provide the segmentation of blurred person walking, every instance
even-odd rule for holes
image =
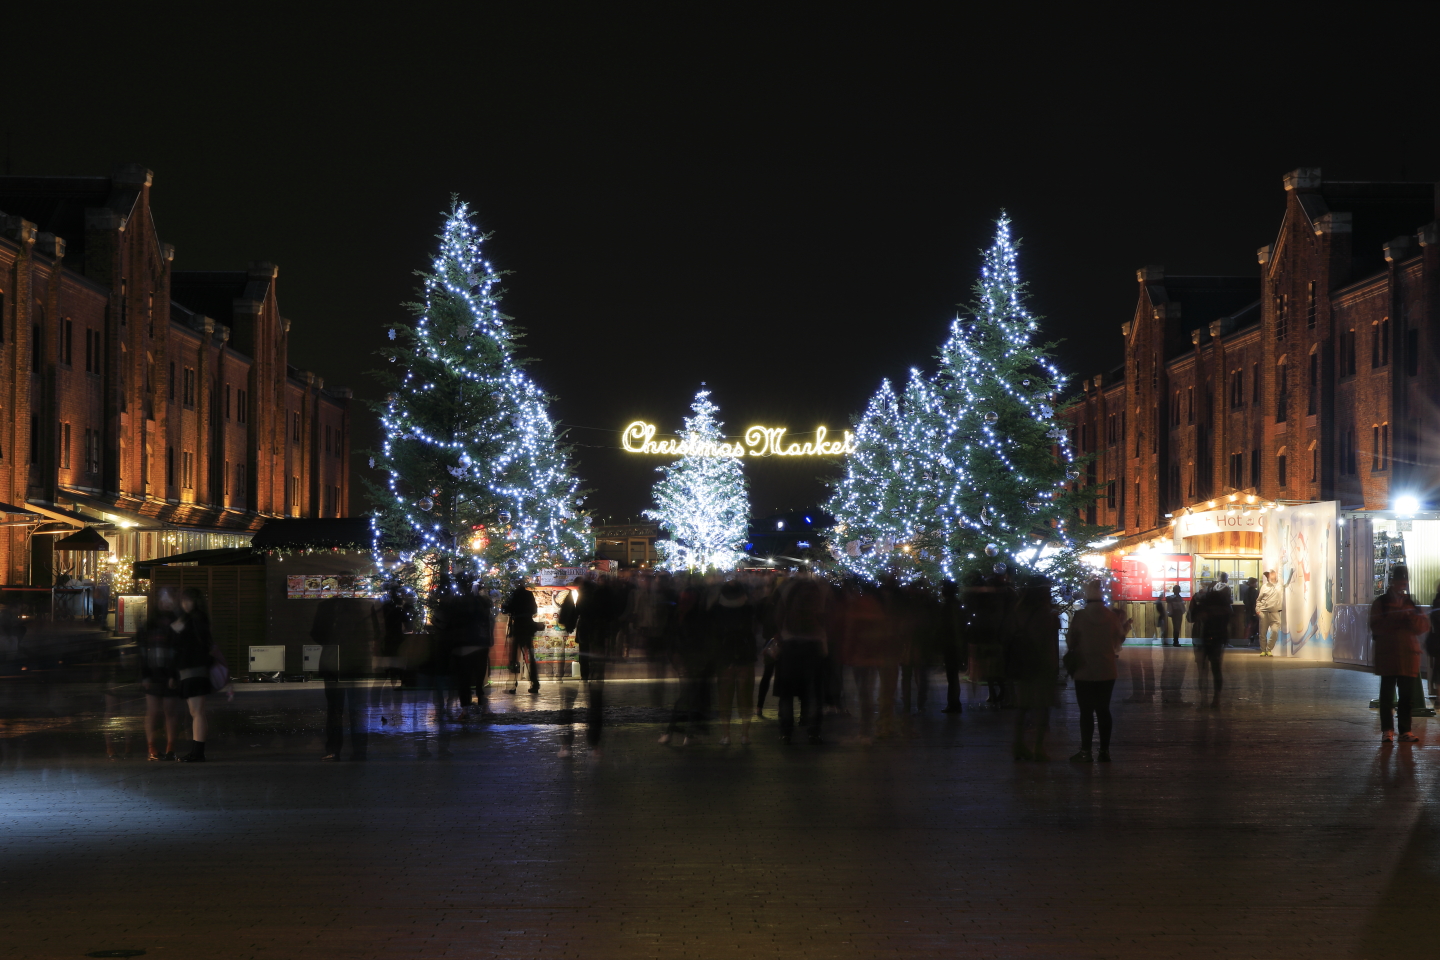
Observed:
[[[876,684],[889,655],[891,624],[887,621],[886,612],[877,589],[857,580],[850,580],[846,585],[841,604],[840,621],[843,627],[830,651],[849,667],[857,693],[860,724],[860,740],[862,744],[872,743],[875,735],[875,710]],[[893,693],[889,703],[893,711]],[[885,733],[889,733],[889,725],[884,725]]]
[[[780,585],[777,600],[777,620],[780,645],[776,671],[775,692],[780,701],[779,721],[782,744],[792,742],[794,726],[794,699],[799,698],[810,744],[820,744],[823,707],[821,700],[821,672],[828,647],[827,626],[830,603],[829,589],[809,572],[803,572]],[[891,678],[893,699],[894,673]]]
[[[1383,746],[1393,744],[1394,716],[1398,689],[1399,738],[1400,743],[1416,743],[1420,740],[1411,733],[1414,688],[1418,685],[1421,651],[1419,637],[1429,626],[1429,622],[1420,612],[1409,592],[1409,574],[1406,565],[1396,565],[1391,570],[1387,591],[1371,603],[1369,623],[1373,639],[1374,672],[1380,676],[1380,714]]]
[[[1233,602],[1227,573],[1222,571],[1218,580],[1202,593],[1203,599],[1200,612],[1203,642],[1203,660],[1200,664],[1202,671],[1200,678],[1203,682],[1203,665],[1208,662],[1214,683],[1211,708],[1218,708],[1223,687],[1223,674],[1222,670],[1224,651],[1229,641],[1230,623],[1233,610]]]
[[[330,597],[318,603],[311,631],[311,640],[322,647],[317,673],[323,682],[326,707],[326,731],[323,761],[339,761],[347,724],[350,730],[351,760],[366,760],[368,742],[366,708],[368,694],[356,685],[366,671],[371,651],[384,637],[383,615],[372,601],[361,598]]]
[[[184,702],[181,696],[175,664],[175,635],[171,628],[179,611],[175,588],[167,585],[157,588],[154,607],[139,638],[140,671],[146,706],[144,729],[147,746],[147,759],[153,761],[172,761],[176,759],[175,750],[178,729]],[[163,753],[156,750],[157,727],[163,725],[166,745]]]
[[[1077,762],[1110,762],[1109,747],[1113,725],[1110,703],[1118,671],[1118,655],[1125,638],[1124,618],[1104,605],[1102,585],[1097,579],[1086,582],[1083,591],[1085,606],[1071,616],[1067,640],[1067,656],[1081,714],[1081,750],[1070,758]],[[1098,754],[1092,754],[1093,738],[1098,721],[1100,743]]]
[[[205,748],[208,731],[208,720],[205,697],[217,691],[212,681],[212,668],[217,666],[218,652],[213,639],[205,597],[197,588],[189,587],[182,592],[178,615],[169,627],[174,639],[176,678],[174,682],[190,712],[192,748],[186,756],[179,758],[181,762],[206,762]],[[234,691],[227,682],[223,688],[232,699]]]
[[[451,634],[451,676],[460,719],[470,719],[473,701],[476,717],[488,716],[487,682],[491,647],[493,643],[493,615],[488,595],[476,592],[473,577],[462,573],[457,579],[457,593],[445,608],[446,628]]]
[[[1440,673],[1440,583],[1437,583],[1436,594],[1430,606],[1430,611],[1428,616],[1429,624],[1429,632],[1426,636],[1424,644],[1428,662],[1428,674],[1430,682],[1430,692],[1432,699],[1437,697],[1437,673]]]
[[[941,586],[941,602],[938,614],[937,635],[943,659],[947,685],[947,698],[942,713],[957,714],[964,712],[960,697],[960,674],[966,667],[966,645],[964,611],[958,597],[958,589],[954,581],[946,579]]]
[[[718,714],[721,725],[721,745],[729,745],[732,708],[738,709],[741,723],[741,745],[748,745],[755,681],[755,666],[759,625],[755,606],[745,586],[736,579],[724,583],[713,599],[709,611],[709,626],[714,642],[719,691]]]
[[[529,693],[538,694],[540,688],[538,665],[535,658],[534,637],[540,628],[534,619],[538,611],[534,596],[523,582],[519,582],[514,588],[502,607],[502,611],[508,615],[508,632],[510,639],[510,651],[509,666],[512,681],[507,692],[513,694],[517,691],[522,663],[529,663]]]
[[[1244,608],[1244,629],[1249,646],[1258,646],[1258,619],[1257,614],[1258,592],[1258,580],[1253,577],[1244,580],[1239,588],[1239,598]]]
[[[931,594],[919,584],[910,584],[898,592],[903,610],[900,625],[904,633],[899,637],[901,657],[900,678],[903,709],[907,716],[911,711],[913,703],[923,714],[928,704],[930,669],[940,656],[941,636],[940,611]]]
[[[1045,745],[1051,707],[1056,706],[1059,663],[1060,616],[1052,600],[1050,580],[1037,577],[1020,589],[1017,603],[1010,616],[1007,630],[1006,677],[1010,684],[1017,713],[1014,736],[1014,754],[1016,760],[1048,761]],[[1027,735],[1032,720],[1034,724],[1033,750]]]
[[[1258,621],[1258,633],[1262,656],[1271,657],[1280,631],[1280,622],[1283,594],[1276,581],[1276,574],[1274,570],[1266,570],[1263,574],[1264,579],[1258,590],[1255,605]]]
[[[1173,646],[1179,647],[1186,610],[1186,603],[1180,592],[1180,584],[1174,584],[1171,593],[1165,599],[1165,605],[1171,625],[1171,641]]]

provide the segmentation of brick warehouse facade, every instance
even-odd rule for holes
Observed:
[[[1112,371],[1083,380],[1083,395],[1069,413],[1076,448],[1093,458],[1086,481],[1106,488],[1090,519],[1116,529],[1120,549],[1169,536],[1170,514],[1231,493],[1279,502],[1337,501],[1343,510],[1389,510],[1392,498],[1408,493],[1433,503],[1440,477],[1429,456],[1438,443],[1435,412],[1440,396],[1440,228],[1436,184],[1325,182],[1319,169],[1302,168],[1285,175],[1286,207],[1277,240],[1258,251],[1258,277],[1171,277],[1154,265],[1137,271],[1139,299],[1133,317],[1122,325],[1124,362]]]
[[[0,568],[7,584],[47,584],[53,572],[47,533],[63,526],[98,525],[121,557],[144,559],[209,547],[243,545],[268,516],[331,517],[346,515],[349,494],[350,391],[324,388],[322,378],[287,365],[288,320],[281,315],[277,298],[277,268],[254,262],[247,271],[189,273],[173,269],[174,248],[159,239],[150,205],[152,173],[139,166],[121,166],[108,178],[0,177],[0,463],[0,497],[11,521],[0,537]]]

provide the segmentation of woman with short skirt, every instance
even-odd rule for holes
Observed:
[[[178,615],[170,626],[175,653],[176,685],[180,695],[188,706],[192,724],[192,749],[186,756],[179,758],[181,762],[205,762],[205,743],[208,731],[205,697],[215,691],[211,679],[211,669],[215,661],[212,652],[213,643],[208,613],[203,595],[197,588],[186,588],[182,593]]]

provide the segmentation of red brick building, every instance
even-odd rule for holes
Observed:
[[[0,568],[7,584],[48,584],[56,571],[49,531],[96,524],[121,559],[145,559],[198,549],[244,545],[268,516],[333,517],[346,515],[348,495],[349,390],[324,387],[322,378],[287,365],[289,321],[282,316],[277,297],[277,267],[253,262],[247,271],[190,273],[174,269],[175,248],[161,241],[150,204],[152,173],[138,166],[121,166],[109,178],[0,177],[0,493],[10,523],[0,535]]]
[[[1134,315],[1121,326],[1124,362],[1109,373],[1086,378],[1082,400],[1071,411],[1076,445],[1094,458],[1087,480],[1106,487],[1092,520],[1116,528],[1121,551],[1154,540],[1170,547],[1172,517],[1216,506],[1336,501],[1341,512],[1391,512],[1394,498],[1409,493],[1434,510],[1440,474],[1433,464],[1435,406],[1440,397],[1440,231],[1435,184],[1326,182],[1319,169],[1302,168],[1285,175],[1286,210],[1275,242],[1258,250],[1258,274],[1250,277],[1172,277],[1156,265],[1137,271],[1138,300]],[[1236,531],[1212,534],[1188,546],[1188,552],[1254,557],[1257,573],[1261,534]]]

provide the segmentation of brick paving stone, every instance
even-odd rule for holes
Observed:
[[[510,723],[452,725],[450,760],[416,760],[419,742],[437,743],[426,706],[412,701],[394,726],[373,716],[369,762],[319,764],[324,709],[318,689],[245,693],[217,706],[207,765],[105,761],[101,729],[138,730],[137,701],[118,720],[104,721],[91,688],[0,688],[0,713],[20,731],[0,738],[0,950],[6,958],[77,957],[94,950],[133,947],[174,960],[441,957],[831,958],[840,957],[1330,958],[1405,955],[1426,949],[1440,880],[1440,815],[1434,807],[1440,728],[1417,719],[1422,746],[1380,749],[1369,674],[1330,665],[1272,660],[1233,650],[1221,710],[1117,702],[1113,765],[1015,763],[1008,752],[1013,714],[970,708],[960,719],[934,714],[906,717],[896,738],[862,746],[853,719],[826,717],[827,745],[781,747],[773,720],[757,725],[755,746],[720,748],[715,729],[684,750],[655,743],[672,685],[627,681],[606,690],[616,720],[597,760],[577,728],[572,758],[560,759],[562,695],[549,683],[538,698],[492,694]],[[1190,650],[1127,649],[1172,674],[1186,667],[1186,698],[1200,704]],[[1075,751],[1077,714],[1069,691],[1051,729],[1052,758]],[[1130,695],[1126,662],[1115,699]]]

